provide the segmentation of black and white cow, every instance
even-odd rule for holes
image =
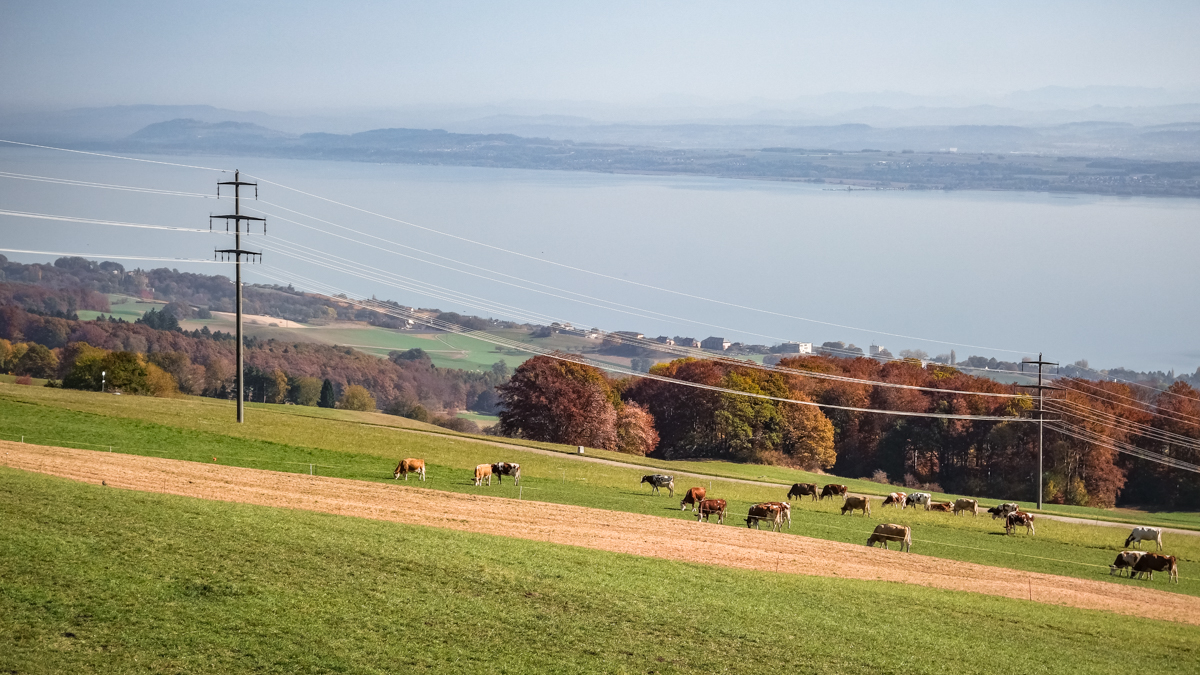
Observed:
[[[1019,503],[1005,503],[989,508],[987,513],[991,514],[994,520],[998,518],[1007,518],[1008,514],[1019,510]]]
[[[910,506],[915,507],[919,505],[924,505],[928,511],[928,505],[931,500],[931,496],[929,493],[919,492],[915,492],[908,495],[903,508],[907,508]]]
[[[660,488],[664,487],[669,490],[669,494],[673,497],[673,492],[674,484],[672,476],[655,474],[656,475],[647,475],[642,478],[641,483],[647,483],[651,484],[653,493],[658,493]]]

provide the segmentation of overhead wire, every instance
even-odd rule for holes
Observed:
[[[0,216],[5,216],[35,219],[99,225],[182,232],[211,233],[217,232],[211,229],[189,228],[133,223],[77,217],[25,212],[0,209]]]
[[[1200,474],[1200,466],[1192,463],[1150,451],[1098,434],[1087,429],[1059,421],[1047,422],[1047,426],[1062,434],[1125,454],[1134,456],[1168,466]]]
[[[5,252],[57,256],[91,258],[105,258],[123,260],[134,260],[157,261],[217,264],[222,264],[218,261],[203,259],[196,259],[172,257],[135,256],[127,255],[59,252],[5,248],[0,248],[0,252]]]
[[[123,160],[186,168],[227,173],[231,170],[161,161],[118,155],[64,148],[52,146],[35,144],[4,139],[0,139],[0,143],[6,143],[14,145],[51,150]]]
[[[857,412],[916,417],[979,421],[1017,422],[1033,419],[1008,416],[985,416],[886,410],[829,404],[771,396],[671,378],[651,373],[642,373],[610,363],[588,358],[582,355],[571,355],[503,338],[481,331],[470,330],[452,323],[426,317],[419,318],[442,330],[474,338],[482,341],[564,361],[579,363],[624,375],[728,394],[820,408],[836,409]],[[402,318],[413,318],[414,314],[373,301],[351,299],[346,291],[334,288],[340,294],[338,299],[359,306]],[[255,274],[280,281],[294,283],[285,273],[282,278],[260,270],[251,270]]]

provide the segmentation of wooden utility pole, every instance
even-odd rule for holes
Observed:
[[[257,200],[257,183],[240,182],[240,171],[235,171],[235,180],[228,182],[218,182],[218,199],[220,195],[220,185],[233,185],[235,192],[235,214],[210,216],[210,230],[213,218],[225,219],[227,232],[229,228],[229,221],[233,221],[235,237],[235,247],[231,249],[217,249],[214,254],[220,254],[223,260],[227,260],[231,256],[235,264],[236,344],[237,423],[244,423],[244,402],[245,398],[244,381],[243,352],[242,278],[242,257],[246,256],[251,262],[256,255],[261,262],[261,252],[243,250],[241,246],[242,222],[247,221],[246,234],[250,235],[250,227],[253,221],[262,222],[264,236],[266,232],[265,218],[247,216],[240,214],[240,187],[245,186],[254,186]]]
[[[1043,452],[1045,411],[1044,406],[1044,390],[1049,389],[1059,389],[1059,387],[1043,384],[1043,366],[1060,364],[1044,361],[1041,352],[1037,361],[1022,361],[1021,366],[1022,371],[1025,364],[1038,364],[1038,385],[1017,385],[1025,388],[1038,389],[1038,428],[1039,432],[1038,441],[1038,467],[1037,490],[1037,507],[1040,511],[1043,506]]]

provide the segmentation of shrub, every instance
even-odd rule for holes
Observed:
[[[375,411],[376,407],[376,401],[366,389],[360,385],[352,385],[347,387],[338,407],[345,410],[368,411]]]
[[[481,432],[478,424],[471,420],[455,417],[439,417],[432,422],[438,426],[459,432],[477,434]]]
[[[32,385],[32,377],[28,375],[24,375],[16,378],[15,383],[19,385]]]

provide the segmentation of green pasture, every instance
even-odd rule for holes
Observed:
[[[1055,673],[1111,673],[1128,670],[1130,657],[1150,672],[1186,672],[1200,657],[1194,626],[910,585],[731,570],[521,540],[305,512],[118,490],[0,468],[0,671],[21,673],[334,672],[591,673]]]
[[[16,440],[24,434],[26,442],[155,456],[239,466],[374,481],[390,481],[395,463],[402,457],[423,457],[430,467],[423,487],[463,493],[479,493],[678,518],[692,517],[679,511],[679,499],[651,495],[649,487],[638,483],[645,470],[584,461],[567,454],[547,454],[490,439],[455,434],[403,418],[292,406],[250,406],[245,425],[230,424],[232,405],[200,399],[176,400],[111,396],[6,385],[0,389],[0,438]],[[876,501],[871,518],[839,514],[840,501],[797,501],[793,510],[793,527],[787,533],[861,544],[879,521],[912,525],[915,551],[949,559],[1121,583],[1166,587],[1166,578],[1137,582],[1109,576],[1107,569],[1127,534],[1119,528],[1039,520],[1037,536],[1004,536],[1000,523],[985,515],[971,517],[882,507]],[[730,502],[728,526],[744,526],[744,515],[752,502],[784,499],[787,485],[774,487],[734,482],[717,477],[693,479],[680,476],[675,483],[680,491],[698,484]],[[1180,557],[1182,582],[1169,589],[1200,596],[1200,536],[1167,533],[1165,552]],[[510,484],[475,487],[470,477],[474,465],[504,460],[522,463],[522,488]]]
[[[160,309],[168,303],[157,301],[144,301],[134,297],[116,294],[108,294],[111,312],[99,312],[91,310],[78,310],[77,314],[80,320],[94,320],[101,314],[118,317],[131,322],[139,318],[152,309]]]
[[[465,419],[473,421],[480,425],[482,427],[490,426],[499,422],[499,417],[495,415],[491,415],[473,412],[460,412],[455,416]]]

